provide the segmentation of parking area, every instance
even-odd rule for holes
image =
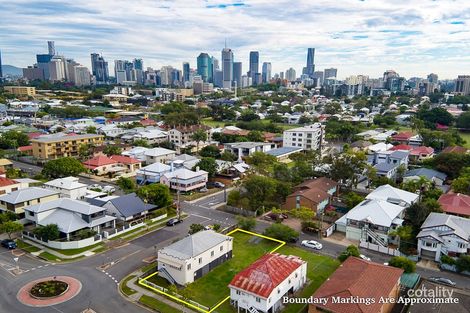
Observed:
[[[460,289],[446,286],[440,284],[436,284],[428,281],[424,281],[419,288],[422,288],[423,286],[428,290],[436,290],[439,288],[444,288],[448,291],[452,293],[451,298],[457,299],[456,303],[423,303],[415,304],[411,306],[408,312],[413,313],[427,313],[431,312],[442,313],[466,313],[470,312],[470,292],[465,290]]]

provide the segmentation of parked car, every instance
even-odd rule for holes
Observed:
[[[202,187],[204,188],[199,189],[199,192],[206,193],[204,192],[208,192],[208,189],[206,187]]]
[[[112,193],[116,191],[115,187],[108,185],[104,186],[102,189],[103,191],[108,193]]]
[[[210,181],[206,183],[207,187],[210,188],[224,188],[225,186],[226,185],[222,183],[217,181]]]
[[[367,261],[371,261],[371,258],[368,257],[362,254],[360,254],[360,258]]]
[[[17,245],[15,241],[10,239],[4,239],[6,240],[2,240],[1,243],[2,246],[8,249],[16,249],[17,247]]]
[[[175,226],[175,225],[180,223],[184,220],[176,218],[171,218],[171,219],[167,221],[166,225],[169,226]]]
[[[456,286],[456,283],[450,279],[442,277],[430,277],[429,280],[433,282],[443,284],[449,286]]]
[[[288,240],[289,243],[297,243],[299,239],[299,237],[297,237],[293,236],[295,237],[290,237]]]
[[[99,184],[94,184],[90,185],[86,188],[90,190],[91,189],[102,189],[102,185],[101,187]]]
[[[321,250],[322,248],[322,244],[316,241],[312,240],[303,240],[301,243],[301,245],[312,249]]]
[[[288,218],[289,217],[285,214],[281,213],[277,214],[278,213],[269,213],[267,214],[266,215],[266,220],[283,221],[283,220]]]

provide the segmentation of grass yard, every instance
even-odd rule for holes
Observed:
[[[173,307],[167,304],[152,297],[143,294],[139,300],[140,303],[158,312],[171,313],[179,313],[182,311]]]
[[[36,252],[41,250],[41,249],[35,246],[29,244],[19,239],[16,240],[16,241],[18,248],[30,253],[32,252]]]
[[[132,279],[136,277],[135,275],[130,275],[123,280],[120,285],[121,290],[125,295],[129,296],[135,294],[137,291],[127,286],[127,283]]]
[[[464,147],[469,148],[470,148],[470,133],[468,132],[459,132],[459,135],[466,141],[466,145],[465,143]]]

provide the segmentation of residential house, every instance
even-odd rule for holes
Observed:
[[[5,173],[8,169],[13,168],[13,164],[10,160],[3,158],[1,159],[0,160],[0,170],[4,171]]]
[[[458,193],[456,194],[442,194],[438,200],[444,213],[452,215],[460,216],[466,218],[470,218],[470,196],[463,194]]]
[[[283,207],[287,209],[294,209],[302,207],[307,207],[318,213],[324,212],[325,208],[329,205],[331,198],[337,191],[338,184],[334,181],[325,177],[322,177],[307,181],[295,187],[293,193],[286,197],[286,201]]]
[[[148,204],[143,202],[135,193],[132,193],[114,198],[107,201],[100,207],[107,208],[107,214],[113,216],[117,217],[118,220],[127,221],[134,220],[139,218],[144,217],[149,213],[157,209],[158,207],[152,204]]]
[[[115,174],[119,172],[123,172],[124,168],[121,167],[117,161],[110,158],[106,156],[98,156],[90,159],[82,163],[87,169],[91,170],[94,174],[99,176],[109,174],[107,173]]]
[[[417,169],[408,170],[405,174],[403,178],[404,183],[405,182],[414,180],[418,180],[421,176],[426,178],[432,182],[437,186],[442,186],[446,180],[447,179],[447,175],[441,172],[432,169],[424,168],[415,168]]]
[[[325,141],[325,126],[320,123],[314,123],[314,124],[302,127],[295,128],[283,131],[283,147],[299,147],[305,150],[318,150],[320,151]]]
[[[442,152],[443,153],[455,153],[464,154],[468,153],[468,149],[460,146],[448,146],[450,147],[446,147]]]
[[[92,205],[86,202],[78,200],[66,198],[62,198],[43,203],[39,203],[25,208],[25,218],[39,226],[44,226],[54,224],[58,226],[62,238],[70,240],[81,230],[88,229],[94,230],[98,233],[102,232],[104,228],[115,228],[115,221],[116,217],[110,216],[106,214],[106,209]]]
[[[145,140],[148,144],[152,144],[150,145],[161,143],[168,140],[168,136],[167,132],[161,130],[156,128],[152,128],[154,129],[147,129],[143,131],[137,132],[134,136],[134,140]]]
[[[400,132],[394,135],[390,138],[392,142],[397,142],[400,144],[408,144],[409,141],[413,134],[411,131],[402,131],[404,132]]]
[[[383,142],[379,142],[379,143],[368,146],[367,150],[369,154],[374,154],[374,153],[386,151],[392,148],[393,146],[392,144],[388,144]]]
[[[121,154],[121,155],[131,157],[135,159],[142,161],[140,162],[145,162],[146,160],[145,152],[148,150],[149,150],[149,148],[137,146],[138,147],[133,147],[133,148],[127,151],[123,151]]]
[[[422,137],[418,134],[409,138],[408,143],[410,145],[414,147],[418,147],[422,145],[423,143]]]
[[[410,151],[410,155],[409,157],[410,161],[419,162],[420,162],[433,157],[434,155],[434,149],[430,147],[420,146],[419,146]]]
[[[378,187],[372,192],[367,195],[365,199],[378,200],[383,200],[395,204],[402,206],[408,207],[417,202],[419,198],[417,194],[393,187],[387,184],[388,185],[383,185]]]
[[[240,160],[244,157],[250,156],[252,154],[256,152],[264,152],[266,153],[272,149],[276,148],[275,144],[271,143],[257,142],[238,142],[234,143],[225,143],[224,146],[225,151],[228,151],[236,155]]]
[[[121,166],[126,168],[125,171],[127,173],[133,173],[137,171],[137,170],[141,168],[141,161],[137,159],[131,157],[120,155],[113,155],[109,157],[111,159],[118,162]]]
[[[232,258],[233,238],[210,230],[204,230],[184,238],[158,251],[157,261],[158,267],[158,275],[166,279],[172,284],[185,285],[193,282],[221,264]]]
[[[77,199],[83,199],[87,193],[87,185],[79,182],[79,178],[70,176],[70,177],[61,178],[57,179],[44,183],[44,188],[61,193],[60,194],[60,197],[64,198]]]
[[[439,262],[441,258],[441,256],[446,255],[453,257],[457,257],[461,255],[470,253],[470,219],[458,216],[432,212],[428,216],[422,225],[420,231],[417,236],[418,242],[418,253],[421,258],[430,259]]]
[[[393,267],[371,262],[354,257],[350,257],[345,260],[327,280],[318,288],[312,296],[314,303],[309,304],[308,313],[320,313],[324,312],[339,313],[391,313],[400,293],[400,280],[403,270],[398,268]],[[369,303],[358,303],[349,299],[374,299]],[[381,299],[390,299],[390,301],[381,301]]]
[[[161,176],[160,183],[164,184],[174,190],[185,192],[191,191],[205,187],[208,180],[208,172],[201,170],[193,171],[182,167],[183,168],[178,168],[166,173]]]
[[[140,185],[154,183],[159,183],[161,178],[164,173],[170,172],[171,168],[171,166],[158,162],[151,164],[141,168],[141,169],[137,170],[136,175],[136,182]]]
[[[59,192],[37,187],[30,187],[28,188],[23,188],[9,193],[0,197],[0,210],[5,211],[10,211],[14,213],[18,214],[23,218],[25,206],[26,207],[39,203],[43,203],[51,201],[59,198],[60,194]]]
[[[374,166],[374,167],[378,176],[383,176],[393,180],[396,178],[398,167],[396,164],[388,163],[379,163],[375,165]]]
[[[169,164],[174,164],[182,166],[188,169],[192,169],[200,160],[198,157],[186,154],[181,154],[176,156],[166,163]]]
[[[98,146],[103,144],[104,136],[95,134],[83,134],[79,135],[73,134],[66,135],[63,134],[59,135],[53,135],[32,139],[31,143],[33,147],[33,156],[38,159],[43,160],[48,160],[63,157],[73,157],[78,156],[79,147],[82,145]]]
[[[28,188],[30,184],[30,183],[26,182],[22,182],[22,179],[11,179],[4,177],[0,176],[0,195],[4,195],[23,188]]]
[[[307,263],[297,256],[292,256],[282,255],[275,253],[270,253],[263,256],[234,276],[228,287],[230,288],[230,302],[239,312],[241,308],[246,312],[254,312],[271,313],[279,311],[283,305],[282,299],[287,296],[291,296],[303,287],[307,279]]]
[[[176,155],[176,151],[158,147],[157,148],[149,149],[144,152],[146,164],[150,164],[158,162],[161,163],[166,163],[170,160],[174,158]]]
[[[295,153],[298,153],[302,151],[302,148],[294,147],[282,147],[278,148],[272,149],[266,152],[269,155],[276,157],[277,161],[282,162],[290,162],[289,156]]]
[[[211,138],[210,127],[205,125],[192,125],[184,126],[180,125],[176,126],[168,131],[168,140],[178,146],[183,146],[195,141],[191,138],[195,132],[199,130],[206,132],[208,141]]]

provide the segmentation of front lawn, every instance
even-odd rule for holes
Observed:
[[[171,313],[179,313],[182,311],[180,310],[175,308],[163,302],[152,297],[143,294],[139,300],[140,303],[158,312]]]

